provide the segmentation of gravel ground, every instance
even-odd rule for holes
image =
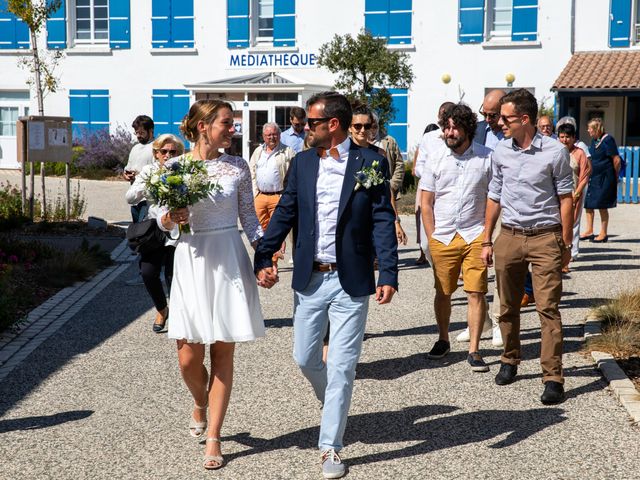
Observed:
[[[442,361],[427,360],[425,355],[437,338],[432,309],[433,281],[431,269],[413,265],[418,252],[414,245],[401,248],[400,292],[389,306],[371,305],[365,342],[357,376],[343,452],[352,479],[418,479],[427,478],[528,479],[637,478],[640,432],[609,392],[590,358],[581,353],[582,322],[590,305],[638,283],[640,245],[636,218],[640,207],[624,205],[611,212],[611,231],[617,233],[606,245],[585,244],[566,281],[562,310],[565,327],[565,366],[568,400],[559,406],[545,407],[540,403],[539,322],[532,307],[523,310],[524,359],[516,383],[500,388],[493,383],[500,352],[485,338],[480,347],[491,367],[491,374],[471,373],[466,363],[466,344],[452,343],[452,352]],[[143,286],[127,287],[123,282],[135,273],[132,266],[21,364],[0,386],[0,479],[134,479],[214,478],[229,479],[321,479],[316,443],[321,410],[311,390],[291,359],[292,339],[290,269],[281,269],[281,283],[261,295],[268,337],[237,346],[234,390],[223,433],[223,451],[229,464],[218,472],[205,472],[200,463],[204,447],[189,436],[187,427],[191,403],[178,371],[174,343],[150,331],[154,315]],[[453,300],[452,331],[464,329],[466,300],[459,290]],[[403,224],[412,238],[414,231],[407,216]]]

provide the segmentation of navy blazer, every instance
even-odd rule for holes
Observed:
[[[480,145],[485,145],[486,140],[488,123],[484,120],[482,120],[477,122],[477,126],[475,134],[473,141],[482,144]]]
[[[378,285],[388,285],[398,289],[397,242],[394,223],[395,215],[390,202],[390,191],[388,181],[368,189],[361,187],[356,191],[355,174],[363,168],[371,166],[373,161],[378,161],[379,168],[384,178],[388,178],[388,167],[385,158],[367,148],[361,148],[352,141],[340,197],[336,235],[336,260],[339,279],[343,290],[351,296],[365,296],[375,292],[374,257],[377,253],[379,274]],[[298,153],[294,158],[288,173],[288,182],[264,235],[256,249],[254,267],[256,272],[263,268],[272,266],[272,255],[279,249],[292,227],[297,231],[292,288],[299,292],[306,288],[312,275],[315,250],[316,226],[316,188],[320,160],[316,148]]]

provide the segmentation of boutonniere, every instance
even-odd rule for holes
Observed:
[[[355,173],[356,184],[354,190],[358,190],[361,187],[368,189],[372,186],[378,185],[384,182],[385,180],[380,171],[377,170],[379,163],[378,161],[373,161],[370,167],[366,167],[359,171]]]

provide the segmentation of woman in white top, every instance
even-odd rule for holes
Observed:
[[[250,243],[254,246],[263,234],[254,209],[251,178],[248,164],[244,159],[221,153],[220,149],[229,147],[235,131],[231,104],[216,100],[201,100],[192,105],[181,126],[184,137],[195,145],[191,153],[196,160],[204,160],[211,180],[223,188],[190,207],[166,211],[158,218],[159,225],[165,230],[172,230],[178,224],[189,224],[191,233],[183,233],[176,246],[173,283],[170,304],[171,319],[167,336],[177,340],[178,358],[183,378],[194,399],[195,406],[190,419],[190,434],[196,438],[207,432],[204,468],[214,470],[223,466],[224,461],[221,455],[220,432],[230,397],[233,377],[233,359],[235,342],[253,340],[264,335],[264,326],[253,268],[237,227],[238,217]],[[206,349],[211,353],[211,375],[207,370],[204,363]],[[207,428],[207,405],[210,418]]]
[[[164,247],[140,255],[140,271],[145,286],[152,299],[157,312],[152,328],[154,332],[160,333],[164,330],[169,311],[165,294],[160,277],[163,266],[167,293],[170,294],[173,271],[175,241],[168,238]],[[150,174],[167,160],[184,152],[184,145],[179,138],[171,134],[163,134],[153,142],[152,146],[155,162],[143,167],[124,196],[130,205],[136,205],[145,200],[145,183]],[[158,206],[150,205],[146,218],[157,218],[159,213]]]

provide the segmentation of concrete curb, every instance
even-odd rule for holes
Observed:
[[[608,382],[612,392],[626,410],[636,424],[640,424],[640,394],[633,383],[618,364],[614,357],[608,353],[597,351],[592,351],[591,355],[596,365]],[[601,334],[601,322],[595,315],[589,315],[586,319],[584,330],[584,339],[586,340],[590,337],[596,336]]]
[[[15,368],[32,352],[76,314],[83,307],[129,267],[130,262],[138,258],[131,255],[127,247],[127,241],[123,240],[111,253],[111,258],[116,264],[106,268],[87,281],[79,282],[72,286],[63,289],[30,312],[24,321],[11,331],[7,331],[0,334],[0,380],[4,379]]]

